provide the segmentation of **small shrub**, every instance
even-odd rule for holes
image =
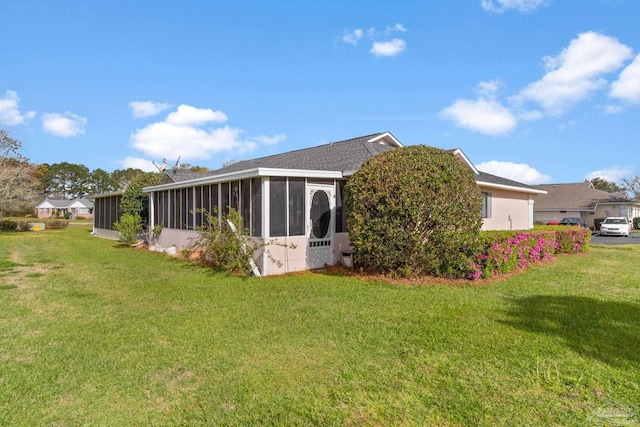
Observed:
[[[636,229],[640,229],[640,217],[634,217],[633,220],[633,228]]]
[[[142,232],[142,221],[140,215],[136,214],[123,214],[120,219],[120,220],[114,223],[114,228],[119,234],[119,238],[126,244],[133,244],[138,239],[138,235]]]
[[[251,275],[252,269],[249,259],[250,255],[257,249],[257,244],[252,241],[248,235],[248,230],[244,228],[241,216],[234,208],[228,214],[219,219],[215,208],[213,214],[203,210],[206,224],[198,228],[200,236],[194,245],[202,250],[199,261],[203,264],[217,271],[224,271]],[[235,232],[229,222],[236,228]]]
[[[556,253],[560,253],[569,254],[585,252],[588,248],[591,237],[591,232],[589,229],[580,227],[572,227],[556,231],[557,250]]]
[[[71,219],[72,214],[70,213],[72,212],[64,212],[64,219]]]
[[[18,225],[15,221],[7,219],[3,219],[5,220],[0,220],[0,231],[3,232],[14,232],[18,231]]]
[[[64,220],[60,219],[46,219],[44,220],[45,226],[45,230],[52,229],[63,229],[67,227],[68,226],[68,222]]]

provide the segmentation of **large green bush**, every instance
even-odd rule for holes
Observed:
[[[482,202],[481,193],[475,181],[472,171],[451,152],[424,146],[412,146],[389,151],[373,158],[364,163],[347,184],[345,205],[347,214],[347,226],[353,250],[354,264],[361,268],[395,275],[432,274],[451,277],[468,275],[473,267],[472,257],[477,249],[478,237],[482,223],[481,212]]]

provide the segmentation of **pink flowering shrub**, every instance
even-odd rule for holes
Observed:
[[[486,231],[481,233],[480,251],[476,257],[470,276],[471,279],[481,278],[487,278],[495,275],[507,273],[518,268],[523,268],[535,262],[552,259],[556,253],[577,253],[586,251],[590,240],[590,230],[583,228],[573,228],[547,229],[543,231]]]
[[[570,227],[556,231],[556,237],[558,244],[558,248],[556,253],[569,253],[567,254],[587,252],[591,237],[591,232],[589,229],[580,227]]]

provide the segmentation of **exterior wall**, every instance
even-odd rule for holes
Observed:
[[[491,213],[489,218],[483,218],[482,230],[516,230],[531,229],[533,221],[533,213],[530,207],[530,198],[529,194],[496,189],[485,188],[481,187],[481,191],[491,193]]]
[[[95,228],[94,226],[92,234],[95,236],[116,240],[120,239],[119,238],[118,234],[119,233],[114,230],[105,229],[101,228]]]
[[[55,208],[42,207],[37,209],[37,218],[50,218],[54,215],[55,211]]]
[[[599,204],[595,210],[595,214],[591,216],[594,218],[603,218],[610,217],[623,216],[627,217],[631,214],[631,210],[628,204]],[[625,214],[622,213],[623,210],[627,210]]]
[[[293,236],[289,237],[279,237],[269,239],[269,243],[264,246],[261,252],[261,271],[263,275],[275,275],[307,270],[307,245],[306,236]]]
[[[158,244],[164,247],[176,246],[178,252],[187,248],[193,247],[195,241],[198,237],[198,232],[193,230],[182,230],[166,228],[163,228],[158,239]]]

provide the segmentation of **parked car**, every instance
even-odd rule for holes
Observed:
[[[585,224],[581,219],[582,218],[574,217],[567,217],[563,218],[559,221],[556,220],[547,222],[547,225],[557,225],[578,226],[586,226],[586,222]]]
[[[581,219],[582,218],[574,217],[566,217],[559,221],[559,225],[578,226],[583,226],[585,225]]]
[[[627,218],[621,217],[608,217],[600,224],[600,235],[605,236],[624,236],[629,237],[631,227]]]

